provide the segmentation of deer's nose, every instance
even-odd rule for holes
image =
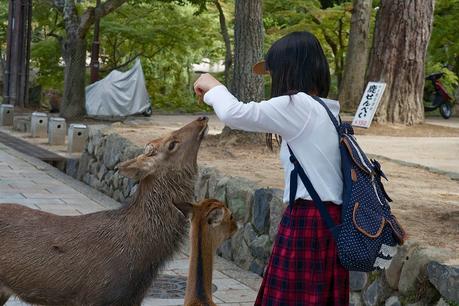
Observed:
[[[197,120],[200,121],[207,121],[208,119],[208,117],[206,116],[200,116],[200,118],[199,116]]]

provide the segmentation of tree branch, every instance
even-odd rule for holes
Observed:
[[[101,18],[109,14],[118,8],[128,0],[108,0],[103,3],[97,8],[91,7],[86,10],[81,17],[80,22],[79,31],[79,35],[82,39],[86,35],[89,29],[95,21],[96,16]],[[56,0],[54,1],[60,1]]]
[[[62,14],[64,9],[65,1],[66,0],[49,0],[45,1],[47,2],[52,6],[53,6]]]
[[[48,36],[53,37],[57,39],[60,45],[62,45],[64,37],[63,39],[63,37],[52,32],[47,35]]]
[[[112,67],[109,69],[100,69],[100,72],[106,73],[104,72],[110,72],[112,71],[126,66],[133,61],[138,57],[142,55],[143,55],[144,52],[140,52],[138,53],[122,64],[118,65],[119,66]]]
[[[221,34],[223,38],[225,45],[225,85],[229,87],[230,77],[230,73],[232,62],[232,57],[231,44],[225,17],[223,9],[221,5],[218,0],[214,0],[214,3],[219,13],[220,29]]]
[[[96,9],[93,7],[89,7],[82,15],[80,19],[79,29],[78,31],[80,38],[84,38],[92,25],[94,24],[95,18],[95,13]]]
[[[63,1],[59,0],[55,0],[55,3],[65,2],[62,8],[63,12],[64,24],[67,35],[67,37],[73,37],[78,35],[78,22],[79,20],[77,11],[74,0],[67,0]]]

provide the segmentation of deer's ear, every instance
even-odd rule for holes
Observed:
[[[224,216],[224,208],[220,207],[219,208],[215,208],[210,211],[207,216],[207,220],[208,224],[214,227],[219,225],[223,220]]]
[[[137,158],[133,158],[135,159],[128,160],[121,163],[118,166],[121,175],[122,175],[135,180],[139,179],[141,176],[141,170],[138,164],[138,162]]]
[[[144,154],[147,156],[152,156],[157,154],[158,152],[158,150],[159,144],[155,143],[152,142],[152,143],[147,144],[144,149]]]
[[[193,209],[193,204],[186,202],[182,202],[178,203],[174,203],[174,206],[185,216],[183,217],[188,217],[191,213]]]

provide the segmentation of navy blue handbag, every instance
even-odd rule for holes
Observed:
[[[344,267],[349,270],[367,272],[388,267],[392,258],[396,253],[396,246],[403,244],[406,234],[391,211],[388,202],[392,201],[385,191],[381,179],[386,177],[382,171],[379,163],[375,160],[369,160],[356,142],[352,126],[348,123],[339,123],[327,106],[320,98],[314,97],[326,110],[337,131],[341,158],[341,167],[343,176],[342,215],[340,224],[335,224],[322,201],[289,146],[290,160],[295,166],[290,175],[290,196],[289,203],[290,207],[295,202],[298,180],[299,176],[317,207],[327,227],[331,232],[337,245],[339,260]]]

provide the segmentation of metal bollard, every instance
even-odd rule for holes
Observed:
[[[14,113],[14,106],[9,104],[0,104],[0,126],[9,126],[13,125]]]
[[[83,152],[83,151],[85,147],[88,136],[88,130],[86,125],[82,124],[71,124],[68,131],[68,152],[71,153],[76,153]]]
[[[61,145],[65,144],[65,139],[67,130],[66,126],[66,122],[64,118],[56,117],[51,117],[49,121],[48,142],[52,145]]]
[[[25,133],[31,133],[31,117],[30,115],[18,116],[20,115],[15,115],[13,121],[13,130]]]
[[[37,112],[33,112],[31,118],[31,129],[32,137],[35,138],[39,137],[44,138],[48,137],[47,136],[48,122],[48,117],[46,113]]]

